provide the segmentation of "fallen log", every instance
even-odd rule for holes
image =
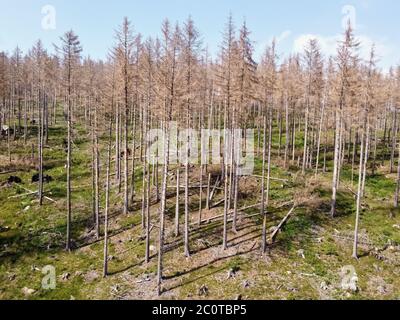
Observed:
[[[225,202],[225,199],[223,199],[210,206],[212,208],[218,207],[219,205]]]
[[[286,202],[278,206],[274,207],[275,210],[281,209],[281,208],[289,206],[289,205],[294,203],[294,201],[292,200],[287,202]]]
[[[32,194],[37,193],[39,192],[37,190],[36,192],[21,186],[18,187],[20,187],[26,191],[32,193]],[[43,196],[43,198],[51,202],[56,203],[56,201],[55,200],[50,198],[46,196]]]
[[[346,185],[347,186],[345,186],[347,190],[351,192],[355,197],[357,197],[357,193],[352,190],[351,187],[350,187]]]
[[[270,176],[270,180],[275,181],[286,182],[290,181],[287,179],[275,178],[271,177]],[[253,177],[262,179],[263,177],[264,176],[258,175],[250,175]],[[265,177],[264,177],[265,179],[267,178]]]
[[[191,186],[188,186],[189,189],[199,189],[200,187],[200,185],[195,185]],[[176,189],[177,187],[175,186],[169,186],[166,188],[171,189]],[[179,186],[180,189],[184,189],[185,187],[186,186],[183,185]],[[207,185],[203,185],[202,188],[204,189],[208,187]],[[222,188],[218,187],[217,186],[216,190],[222,190]]]
[[[31,192],[23,194],[16,195],[8,197],[8,199],[19,198],[28,196],[37,194],[39,192],[37,191],[35,192]]]
[[[220,177],[218,177],[214,186],[210,195],[209,202],[210,203],[211,203],[214,196],[215,192],[217,188],[218,186],[219,188],[220,180],[221,180]]]
[[[261,203],[259,203],[257,204],[248,206],[241,208],[237,210],[239,216],[243,215],[243,212],[249,209],[257,207],[261,205]],[[215,216],[201,221],[201,224],[205,223],[209,223],[223,218],[224,216],[224,214],[216,216]],[[256,213],[258,214],[248,215],[247,216],[247,217],[251,217],[260,215],[260,213]],[[232,215],[234,212],[234,210],[230,210],[228,213],[228,216]],[[196,223],[192,223],[191,225],[197,225],[199,224],[197,221]],[[227,221],[230,222],[233,220],[231,219]]]
[[[9,170],[11,171],[0,172],[0,175],[3,175],[12,173],[16,173],[18,171],[16,170]]]
[[[280,231],[287,222],[290,217],[294,211],[296,207],[296,205],[295,204],[292,208],[279,224],[276,228],[272,234],[270,238],[270,242],[271,244],[274,243],[276,237]]]

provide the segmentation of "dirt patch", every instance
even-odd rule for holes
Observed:
[[[367,286],[368,286],[367,290],[372,292],[376,295],[382,297],[390,295],[393,293],[394,286],[390,284],[387,283],[382,277],[378,276],[374,276],[368,281]]]

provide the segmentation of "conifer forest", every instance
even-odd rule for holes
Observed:
[[[358,29],[349,20],[329,56],[317,37],[306,40],[300,52],[283,52],[276,37],[270,39],[259,58],[250,28],[251,21],[238,12],[231,14],[227,11],[221,28],[213,31],[219,38],[217,53],[209,49],[207,40],[191,15],[180,21],[170,20],[158,21],[158,33],[144,36],[128,12],[115,27],[113,38],[103,38],[109,48],[102,59],[92,58],[77,30],[58,30],[58,40],[49,46],[40,40],[29,44],[29,50],[0,48],[0,300],[7,300],[284,300],[344,300],[353,299],[391,300],[400,298],[400,67],[382,68],[378,48],[358,37]]]

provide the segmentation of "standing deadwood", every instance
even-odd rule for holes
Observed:
[[[189,226],[190,222],[189,211],[189,182],[190,184],[189,175],[189,151],[190,153],[189,146],[190,141],[189,131],[187,131],[186,145],[185,156],[185,170],[184,179],[185,181],[184,186],[185,184],[184,193],[185,194],[184,209],[184,253],[186,257],[190,257],[189,236]],[[187,128],[189,128],[189,110],[187,113]]]
[[[95,130],[94,122],[92,119],[94,113],[92,109],[91,99],[90,96],[88,99],[88,103],[89,115],[91,127],[91,139],[92,144],[91,148],[92,154],[92,171],[91,169],[92,177],[92,207],[93,223],[96,224],[97,211],[96,192],[96,175],[95,144],[95,135],[94,128]]]
[[[32,51],[32,59],[34,62],[34,69],[35,79],[37,82],[37,90],[36,104],[38,111],[38,122],[37,126],[38,136],[38,170],[39,176],[38,187],[39,205],[41,206],[43,202],[43,137],[45,98],[45,86],[44,81],[45,65],[45,61],[47,58],[47,54],[43,47],[43,43],[39,40],[35,45]],[[18,47],[15,56],[16,56],[15,60],[18,60],[19,52]],[[9,123],[9,128],[11,127]],[[10,118],[10,112],[9,115]],[[9,135],[8,138],[9,141]]]
[[[49,98],[47,94],[45,94],[44,99],[44,113],[43,118],[44,116],[43,124],[43,128],[44,142],[47,146],[48,144],[49,140],[49,114],[48,107],[49,103],[48,100]]]
[[[272,140],[274,95],[277,77],[276,76],[276,64],[275,41],[273,41],[272,46],[267,48],[261,64],[262,93],[262,97],[265,105],[264,134],[264,155],[267,144],[266,136],[267,124],[268,126],[268,145],[267,164],[267,178],[266,189],[263,193],[263,207],[262,212],[263,218],[262,251],[266,253],[266,247],[267,243],[266,236],[267,212],[269,204],[270,175],[271,165]],[[263,156],[263,189],[265,189],[265,156]],[[266,121],[268,116],[268,122]]]
[[[178,167],[176,171],[176,199],[175,218],[175,235],[177,238],[180,234],[179,220],[180,216],[180,209],[179,205],[180,195],[180,168]]]
[[[315,174],[316,178],[318,176],[320,160],[321,144],[322,131],[323,127],[324,120],[325,114],[325,110],[327,98],[327,90],[325,87],[325,91],[323,99],[321,106],[319,129],[318,128],[317,148],[316,162],[315,169]]]
[[[71,169],[72,149],[71,145],[72,137],[72,97],[74,85],[74,79],[76,66],[79,62],[82,49],[77,34],[76,36],[72,30],[65,33],[61,39],[62,43],[62,47],[57,49],[62,53],[65,67],[66,78],[67,104],[67,166],[67,223],[66,250],[71,250],[71,229],[70,227],[72,214],[71,205]]]
[[[237,130],[236,127],[235,114],[234,112],[232,119],[232,153],[231,157],[232,159],[232,163],[231,172],[233,176],[232,180],[233,184],[232,188],[233,198],[233,206],[232,227],[232,231],[237,234],[237,224],[238,206],[239,174],[238,176],[240,156],[238,149],[241,149],[240,145],[241,141],[241,136],[236,134]],[[235,149],[235,146],[238,146],[237,149]]]
[[[218,80],[220,80],[220,85],[223,95],[223,101],[215,107],[217,108],[215,113],[216,121],[219,124],[216,127],[221,130],[224,125],[222,122],[222,109],[226,110],[227,105],[230,111],[232,97],[233,87],[233,72],[234,56],[235,34],[235,30],[233,22],[232,15],[230,15],[227,24],[221,51],[220,56],[221,63],[219,67]],[[225,165],[224,163],[221,164],[222,180],[225,175]],[[222,154],[223,145],[221,143],[220,148],[220,153]],[[225,117],[225,111],[224,114]]]
[[[132,79],[131,61],[133,56],[133,50],[135,42],[135,37],[134,37],[130,21],[125,17],[121,26],[116,34],[117,44],[114,50],[114,57],[116,61],[122,81],[123,93],[122,92],[124,106],[123,111],[124,117],[123,115],[124,125],[123,129],[124,167],[124,200],[123,213],[128,215],[129,207],[129,190],[128,186],[129,166],[128,159],[129,155],[128,144],[129,136],[128,132],[129,120],[129,98],[130,94],[129,91],[131,87]],[[118,153],[118,158],[121,156]]]
[[[267,179],[265,201],[265,211],[263,217],[263,242],[262,247],[264,254],[266,251],[266,232],[267,216],[267,212],[269,204],[270,183],[271,179],[270,180],[271,174],[271,167],[272,145],[272,133],[273,135],[272,128],[272,118],[272,108],[270,108],[269,114],[269,118],[268,139],[269,139],[268,144],[267,168]]]
[[[27,91],[25,88],[24,93],[24,145],[26,145],[27,141],[27,103]],[[1,119],[0,121],[0,128],[1,126]]]
[[[135,168],[136,146],[136,114],[138,106],[137,106],[136,102],[133,102],[133,111],[131,115],[132,129],[132,150],[131,154],[132,158],[131,163],[132,171],[131,175],[130,194],[130,200],[133,204],[135,197],[135,181],[136,183],[135,176],[136,173]],[[143,123],[141,124],[142,130],[141,135],[144,135],[145,127],[147,126],[146,119],[145,115],[143,115]],[[143,176],[143,180],[145,179],[146,166],[146,162],[143,157],[142,162]],[[144,214],[142,214],[142,226],[145,227],[145,221]],[[143,142],[142,148],[146,149],[146,144]],[[145,182],[143,181],[143,188]],[[146,153],[146,150],[143,151]],[[144,188],[143,191],[144,194]]]
[[[38,92],[38,151],[39,169],[39,186],[38,188],[39,202],[40,207],[43,203],[43,125],[44,101],[43,97],[44,93],[41,87]]]
[[[303,155],[302,172],[303,176],[305,173],[307,158],[308,138],[308,133],[309,127],[308,129],[309,123],[309,117],[310,101],[309,92],[307,95],[306,101],[305,120],[305,125],[304,140]]]
[[[189,227],[190,223],[189,210],[189,165],[190,153],[194,151],[190,149],[190,131],[189,131],[193,107],[196,102],[196,97],[194,94],[195,90],[194,86],[196,83],[196,68],[198,68],[198,53],[200,45],[199,38],[199,34],[194,24],[193,20],[189,17],[184,24],[184,26],[181,38],[182,44],[182,52],[185,70],[185,90],[186,118],[186,128],[188,129],[186,138],[185,171],[184,181],[185,187],[185,216],[184,239],[184,249],[186,258],[190,256],[189,237]]]
[[[397,130],[398,132],[397,121],[398,115],[397,106],[393,105],[393,103],[392,102],[393,114],[393,123],[392,144],[391,148],[390,167],[390,173],[393,173],[394,171],[395,153],[397,141]]]
[[[358,237],[359,221],[361,206],[361,200],[362,202],[361,194],[362,180],[364,163],[364,159],[365,137],[366,134],[365,129],[365,127],[362,133],[361,148],[360,160],[359,173],[359,178],[357,196],[356,211],[355,230],[354,235],[353,254],[353,258],[358,259],[357,251],[358,243]]]
[[[199,204],[198,221],[198,225],[201,226],[202,220],[203,200],[203,184],[204,166],[202,160],[202,156],[200,162],[199,184],[200,182],[199,200]],[[201,112],[201,114],[199,118],[199,129],[202,130],[203,122],[203,112]],[[202,140],[201,136],[200,139]]]
[[[94,108],[94,140],[95,144],[94,148],[95,164],[95,215],[95,221],[96,239],[99,239],[100,235],[100,197],[99,193],[100,159],[99,151],[98,132],[98,114],[97,107],[98,109],[97,102]]]
[[[307,82],[305,100],[306,107],[305,116],[305,123],[304,142],[303,157],[302,174],[305,174],[306,167],[311,167],[312,163],[312,153],[314,134],[313,136],[314,127],[312,126],[312,131],[309,135],[309,122],[311,122],[310,111],[315,100],[320,100],[320,91],[323,83],[322,74],[323,65],[320,51],[317,39],[311,39],[305,49],[305,55],[307,78]],[[314,123],[315,121],[315,111],[314,113]]]
[[[120,144],[120,104],[117,100],[116,104],[115,113],[115,182],[120,188],[121,182],[121,174],[120,170],[121,168],[120,163],[121,159]],[[118,192],[120,192],[119,188],[118,187]]]
[[[203,201],[203,181],[204,167],[201,163],[200,166],[200,175],[199,180],[200,184],[199,199],[199,207],[198,222],[199,227],[201,224],[202,219]]]
[[[336,212],[337,192],[339,184],[340,176],[341,146],[343,122],[342,123],[343,110],[346,105],[346,101],[351,81],[352,74],[354,70],[352,69],[353,63],[359,60],[356,53],[359,43],[355,40],[352,27],[349,20],[348,26],[345,32],[345,38],[338,49],[337,61],[338,63],[340,73],[339,98],[338,105],[335,111],[335,141],[334,164],[332,187],[331,216],[335,218]]]
[[[362,177],[361,194],[361,198],[363,198],[365,194],[365,187],[366,183],[367,169],[369,157],[370,139],[370,128],[369,119],[368,117],[366,128],[366,142],[364,159]]]
[[[103,275],[105,278],[108,274],[108,234],[109,220],[108,222],[109,214],[109,205],[110,183],[110,173],[111,161],[112,127],[112,113],[110,113],[109,136],[107,156],[106,180],[106,197],[105,202],[104,235],[104,248],[103,253],[104,257],[103,264]]]
[[[371,81],[373,70],[375,64],[374,59],[374,46],[371,51],[366,89],[365,95],[363,123],[362,128],[362,135],[361,148],[360,159],[359,176],[357,196],[356,211],[355,229],[354,233],[353,254],[352,253],[353,258],[358,259],[358,235],[360,216],[361,206],[361,202],[364,195],[363,190],[365,183],[366,170],[368,157],[369,147],[369,140],[370,128],[369,121],[370,101],[372,94],[371,85],[372,87]]]
[[[169,22],[165,21],[163,24],[162,30],[164,38],[164,49],[165,59],[162,67],[167,75],[164,79],[164,83],[165,87],[163,91],[165,95],[164,99],[164,129],[165,135],[164,144],[164,160],[163,173],[162,190],[160,208],[159,242],[157,270],[157,292],[160,296],[162,292],[163,264],[165,229],[165,218],[168,177],[170,142],[170,123],[172,119],[172,111],[175,104],[176,95],[177,75],[178,67],[177,62],[177,56],[180,39],[180,31],[177,26],[175,32],[171,35]]]
[[[209,173],[208,176],[207,190],[206,207],[207,210],[210,210],[210,195],[211,179],[211,173]]]
[[[163,178],[162,187],[162,191],[160,209],[159,246],[158,261],[157,291],[160,296],[162,291],[161,289],[163,264],[164,243],[164,239],[165,235],[164,232],[165,224],[164,219],[165,221],[166,197],[167,188],[168,172],[169,150],[169,136],[170,135],[166,134],[165,142],[164,161]],[[167,123],[165,130],[168,130],[169,125]]]
[[[398,166],[397,173],[396,188],[394,202],[394,207],[397,209],[399,207],[400,187],[400,143],[399,146],[399,151]]]
[[[373,151],[372,170],[372,176],[375,176],[376,171],[377,167],[377,161],[378,143],[378,126],[377,121],[378,123],[377,119],[375,122],[374,129],[374,138]]]
[[[230,204],[228,196],[229,190],[229,158],[228,160],[229,145],[230,143],[228,141],[230,137],[227,128],[225,127],[224,134],[223,158],[224,164],[224,201],[224,216],[223,220],[224,224],[223,229],[223,242],[222,246],[224,251],[228,248],[227,229],[228,219],[228,215],[230,208]],[[224,126],[226,127],[227,120],[227,108],[225,103],[224,118]]]
[[[228,125],[228,112],[230,112],[233,92],[234,81],[233,72],[235,59],[236,49],[235,29],[232,16],[230,15],[227,22],[221,54],[221,84],[224,96],[224,119],[223,123],[224,129],[224,136],[222,150],[223,157],[222,170],[222,178],[224,182],[224,213],[223,242],[222,246],[225,251],[227,248],[227,233],[228,215],[230,208],[230,204],[228,196],[229,188],[229,163],[228,159],[229,155],[228,132],[227,133]],[[219,124],[221,127],[221,122],[219,117]],[[219,111],[219,116],[222,114]]]
[[[143,135],[145,143],[145,155],[143,159],[143,175],[146,175],[145,184],[147,190],[143,190],[143,198],[146,200],[145,207],[146,238],[145,251],[145,261],[147,264],[150,260],[150,226],[151,222],[150,209],[150,187],[151,189],[150,173],[151,169],[149,145],[150,143],[147,139],[147,133],[150,128],[151,119],[150,110],[152,103],[153,78],[154,71],[153,68],[154,63],[153,58],[153,44],[151,39],[145,42],[143,50],[144,62],[143,66],[144,68],[144,73],[143,78],[145,79],[147,100],[143,105],[144,120],[143,123]]]
[[[238,206],[238,197],[240,180],[239,173],[241,142],[241,136],[237,134],[241,119],[245,128],[247,119],[246,110],[250,104],[253,102],[256,92],[255,88],[258,83],[256,72],[257,65],[253,58],[253,53],[254,49],[250,37],[250,32],[245,22],[244,21],[239,33],[239,38],[235,50],[238,61],[237,65],[238,69],[234,69],[235,73],[234,73],[237,84],[237,92],[235,95],[235,103],[233,107],[232,122],[232,163],[231,170],[233,182],[232,188],[233,192],[234,208],[232,220],[232,229],[236,234]]]
[[[264,124],[263,135],[263,139],[262,170],[262,183],[261,190],[262,194],[261,199],[261,208],[260,215],[264,217],[266,213],[265,206],[265,174],[266,158],[267,132],[267,118],[265,114],[264,117]],[[263,222],[262,239],[262,250],[265,254],[266,250],[266,223]],[[266,219],[263,220],[266,221]]]
[[[145,121],[144,112],[144,108],[140,102],[139,93],[140,71],[141,66],[140,61],[140,56],[142,48],[141,37],[140,34],[135,37],[135,61],[134,86],[135,90],[132,98],[133,112],[131,112],[132,132],[132,159],[131,164],[132,168],[130,190],[130,201],[133,205],[135,196],[135,173],[136,175],[135,168],[136,144],[137,146],[136,137],[136,114],[139,110],[142,120],[140,123],[141,130],[140,131],[140,152],[141,154],[140,159],[143,165],[143,175],[145,175],[145,163],[143,155],[143,149],[145,149],[146,145],[144,141],[144,127],[147,125]],[[145,229],[145,217],[146,216],[142,215],[142,228]]]
[[[288,158],[289,154],[290,138],[290,134],[289,111],[289,101],[288,92],[286,91],[284,95],[285,111],[285,115],[286,135],[285,147],[284,164],[284,168],[288,168]]]

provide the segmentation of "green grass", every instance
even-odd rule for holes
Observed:
[[[91,240],[85,244],[84,237],[92,227],[91,157],[90,136],[79,124],[75,129],[72,174],[72,192],[73,212],[72,234],[74,241],[79,248],[71,252],[65,252],[66,213],[65,206],[66,189],[65,154],[63,143],[66,131],[61,119],[58,125],[49,130],[49,148],[44,149],[45,173],[53,177],[53,181],[45,185],[45,194],[56,200],[56,204],[47,201],[40,207],[35,196],[8,199],[27,192],[19,186],[3,187],[0,193],[0,226],[9,229],[0,231],[0,299],[113,299],[112,288],[117,285],[124,293],[133,293],[143,290],[148,295],[155,290],[153,283],[142,288],[138,281],[146,274],[154,275],[157,269],[156,256],[147,265],[143,262],[145,246],[141,223],[140,210],[126,217],[121,214],[121,197],[113,186],[110,203],[113,216],[109,254],[114,257],[109,263],[111,276],[102,279],[103,242]],[[369,281],[378,275],[394,289],[383,298],[399,298],[400,279],[394,264],[364,254],[358,262],[351,258],[352,241],[339,241],[336,237],[337,231],[342,235],[351,235],[354,227],[355,200],[353,194],[345,188],[341,188],[338,194],[338,215],[334,220],[329,216],[331,172],[319,177],[319,184],[309,193],[321,202],[316,206],[305,204],[298,208],[266,255],[262,256],[259,251],[246,252],[246,245],[259,244],[262,221],[261,217],[255,217],[245,223],[252,224],[247,241],[233,247],[225,257],[219,250],[215,259],[212,254],[221,247],[221,222],[213,222],[191,232],[191,247],[194,252],[192,259],[184,258],[181,238],[168,237],[168,243],[177,243],[176,247],[167,252],[165,258],[165,280],[166,298],[200,298],[235,299],[239,294],[246,299],[320,299],[325,297],[320,288],[322,281],[333,287],[325,294],[334,299],[355,299],[382,298]],[[366,183],[366,197],[359,227],[376,247],[382,247],[390,241],[395,245],[400,243],[400,231],[392,226],[400,224],[400,215],[392,207],[395,180],[379,172],[374,176],[368,176]],[[306,182],[314,176],[313,172],[308,172],[306,177],[301,177],[294,166],[289,172],[276,165],[276,149],[278,145],[278,131],[274,130],[274,155],[271,176],[289,181],[272,181],[270,194],[272,203],[277,204],[288,202],[299,192],[306,192],[310,187]],[[354,265],[360,278],[360,293],[348,295],[340,289],[340,269],[347,265]],[[45,290],[41,288],[42,268],[47,265],[56,267],[57,283],[56,290]],[[288,208],[275,209],[271,205],[268,216],[268,228],[276,225],[287,212]],[[31,149],[19,141],[12,143],[12,157],[30,157]],[[16,173],[23,181],[22,186],[35,191],[37,186],[31,183],[31,177],[37,171],[29,169]],[[142,168],[135,171],[135,186],[139,193],[142,185]],[[260,198],[257,193],[245,199],[241,199],[240,206],[256,203]],[[350,186],[351,170],[347,165],[342,171],[342,181]],[[175,206],[174,199],[170,199],[167,226],[172,224]],[[254,174],[261,175],[262,159],[256,158]],[[28,298],[21,292],[24,287],[32,288],[37,292]],[[210,293],[205,297],[198,297],[198,289],[205,285]],[[152,246],[157,244],[158,230],[156,226],[152,232]],[[298,149],[302,149],[303,137],[297,133],[296,142]],[[101,181],[101,206],[104,207],[104,179]],[[157,224],[157,205],[152,208],[153,223]],[[7,155],[7,145],[1,141],[0,150],[2,155]],[[31,128],[31,135],[28,145],[35,142],[35,128]],[[97,273],[97,278],[89,282],[85,277],[91,273]],[[194,196],[193,212],[197,212],[198,196]],[[61,277],[65,272],[70,274],[69,280],[63,282]],[[235,270],[235,276],[227,279],[228,270]],[[207,240],[209,248],[198,242],[199,238]],[[9,176],[0,176],[0,183],[4,182]],[[258,213],[256,207],[247,214]],[[228,237],[232,239],[237,236],[231,232]],[[101,163],[105,163],[103,148]],[[284,149],[285,140],[284,135],[281,143]],[[218,208],[216,214],[222,213],[222,208]],[[101,135],[102,144],[107,137]],[[358,179],[355,171],[354,182]]]

